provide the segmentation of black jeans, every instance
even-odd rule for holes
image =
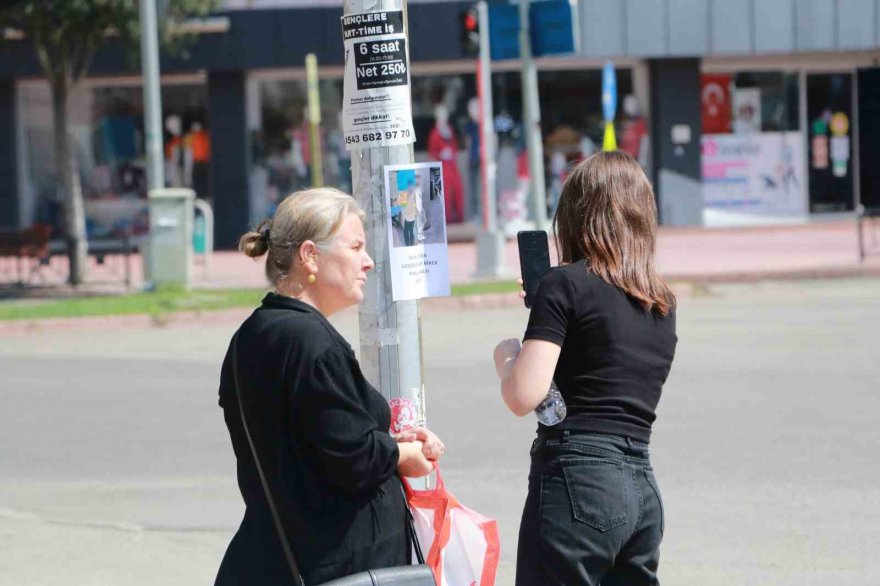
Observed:
[[[412,246],[416,244],[416,240],[415,231],[416,221],[404,221],[404,246]]]
[[[532,447],[528,494],[520,527],[516,581],[517,586],[657,586],[657,572],[664,520],[660,491],[650,463],[647,444],[616,436],[549,430],[542,430]]]

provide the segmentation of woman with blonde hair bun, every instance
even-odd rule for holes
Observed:
[[[519,417],[530,413],[542,402],[554,381],[567,406],[567,416],[554,426],[539,425],[532,448],[528,492],[520,528],[516,581],[517,586],[556,584],[594,586],[656,586],[660,544],[664,529],[664,516],[658,483],[649,459],[648,446],[662,387],[669,373],[677,344],[674,295],[655,272],[656,212],[653,190],[643,170],[631,156],[620,151],[597,153],[576,166],[565,181],[554,220],[559,266],[547,271],[536,290],[522,347],[518,339],[504,340],[497,345],[494,356],[504,402]]]
[[[429,474],[444,451],[443,443],[426,428],[395,437],[389,435],[391,413],[386,400],[364,379],[352,348],[326,318],[361,301],[367,274],[375,265],[366,250],[361,210],[353,197],[334,189],[320,188],[293,193],[280,204],[274,217],[241,237],[238,248],[250,258],[266,257],[265,272],[274,289],[235,333],[222,367],[219,396],[237,460],[238,482],[246,507],[243,521],[228,548],[215,581],[216,586],[289,584],[291,575],[279,530],[287,540],[306,584],[319,584],[361,571],[410,564],[411,543],[407,530],[407,512],[399,475],[418,478]],[[261,476],[270,489],[275,505],[269,503]]]

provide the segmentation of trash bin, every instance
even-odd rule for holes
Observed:
[[[147,260],[147,273],[152,286],[174,284],[189,287],[191,279],[191,270],[193,255],[193,203],[195,196],[194,190],[183,188],[150,189],[149,199],[150,233]]]

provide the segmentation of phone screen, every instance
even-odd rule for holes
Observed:
[[[526,307],[531,307],[538,284],[541,278],[550,267],[550,263],[547,233],[542,230],[539,231],[522,231],[517,234],[520,262],[521,275],[524,283],[523,287],[526,294],[525,301]]]

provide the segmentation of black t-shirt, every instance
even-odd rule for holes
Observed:
[[[541,280],[536,293],[524,339],[546,340],[562,347],[553,378],[566,402],[568,415],[556,428],[623,436],[642,441],[649,441],[656,408],[673,359],[677,341],[674,310],[664,317],[655,311],[648,312],[634,299],[617,287],[604,281],[589,270],[584,260],[550,269]]]

